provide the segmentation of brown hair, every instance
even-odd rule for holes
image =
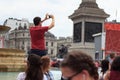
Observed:
[[[110,53],[110,57],[112,60],[115,56],[115,53]]]
[[[28,54],[27,65],[28,66],[26,72],[26,76],[25,80],[43,80],[43,73],[41,67],[41,63],[40,56],[34,54],[30,54],[29,56]]]
[[[95,67],[93,59],[91,58],[92,57],[82,52],[78,51],[73,51],[69,53],[68,52],[68,56],[67,54],[64,59],[61,63],[61,67],[68,67],[72,70],[76,72],[82,72],[82,70],[87,70],[91,77],[92,77],[96,80],[98,80],[98,75],[97,68]]]
[[[41,56],[42,67],[43,71],[45,71],[49,69],[50,65],[50,58],[47,56],[43,56],[42,58]]]

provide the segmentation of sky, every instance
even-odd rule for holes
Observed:
[[[78,9],[79,6],[82,0],[0,0],[0,25],[2,25],[5,20],[12,17],[13,18],[21,19],[24,18],[28,19],[30,23],[31,22],[32,24],[32,20],[35,16],[39,16],[43,19],[44,18],[46,13],[51,14],[53,14],[55,17],[55,27],[50,30],[50,32],[54,34],[57,37],[63,37],[72,36],[73,32],[73,22],[67,17],[70,16],[73,12],[74,14],[74,10]],[[105,12],[110,15],[110,17],[106,19],[109,21],[115,20],[116,19],[119,23],[120,21],[120,0],[96,0],[97,4],[98,4],[99,8],[104,9]],[[44,25],[49,25],[50,23],[50,19],[43,24]]]

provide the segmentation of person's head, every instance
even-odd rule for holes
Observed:
[[[39,17],[35,17],[33,20],[35,26],[40,25],[41,25],[41,18]]]
[[[92,57],[82,52],[78,51],[73,51],[69,53],[65,56],[65,57],[61,63],[61,69],[63,77],[67,80],[97,80],[98,79],[98,75],[97,68],[95,66],[93,59],[91,58]]]
[[[33,54],[29,54],[31,55],[28,55],[27,61],[27,65],[26,76],[25,80],[43,80],[43,73],[41,67],[42,64],[41,63],[40,56]]]
[[[50,58],[48,56],[44,56],[42,57],[41,58],[42,66],[43,72],[45,72],[49,71],[50,65]]]
[[[102,71],[100,71],[104,73],[103,74],[109,69],[109,61],[105,59],[106,60],[102,60],[101,63],[101,65]]]
[[[112,60],[115,56],[115,53],[110,53],[110,57]]]
[[[95,60],[94,63],[97,68],[100,66],[98,65],[100,65],[98,60]]]
[[[115,57],[115,58],[112,63],[111,68],[111,70],[115,71],[119,71],[120,73],[120,56],[119,56]]]

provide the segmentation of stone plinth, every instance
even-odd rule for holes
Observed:
[[[94,60],[95,54],[94,56],[95,48],[95,47],[93,43],[85,43],[85,45],[82,45],[82,43],[73,43],[71,47],[70,47],[68,51],[77,50],[78,51],[82,51],[86,53],[92,57]]]
[[[89,55],[91,55],[94,59],[95,55],[95,50],[94,39],[93,35],[99,33],[104,32],[104,23],[107,17],[109,17],[109,15],[108,14],[104,12],[104,10],[99,8],[97,2],[96,4],[96,0],[82,0],[82,2],[78,8],[78,9],[75,10],[73,14],[68,17],[73,21],[73,43],[69,49],[69,51],[74,50],[80,50],[84,52],[89,53]]]
[[[14,49],[12,49],[0,48],[0,71],[23,71],[25,68],[25,61],[24,63],[25,56],[25,52],[20,50]]]

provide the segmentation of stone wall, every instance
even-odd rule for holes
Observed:
[[[0,48],[0,71],[23,71],[25,68],[25,61],[24,63],[25,57],[25,52],[20,50],[14,49],[10,49]]]

